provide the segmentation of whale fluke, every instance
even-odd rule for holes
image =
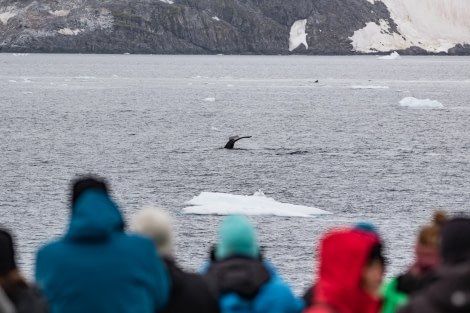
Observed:
[[[229,140],[224,147],[226,149],[233,149],[235,142],[241,139],[246,138],[250,138],[253,136],[244,136],[240,137],[237,135],[235,136],[233,136],[229,137]]]

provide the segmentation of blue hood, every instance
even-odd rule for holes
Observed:
[[[83,193],[74,204],[72,208],[72,212],[71,221],[65,239],[75,241],[106,241],[115,231],[122,231],[124,223],[121,215],[116,205],[104,191],[96,190],[91,189]]]

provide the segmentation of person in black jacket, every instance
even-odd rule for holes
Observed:
[[[48,307],[45,299],[34,285],[29,284],[19,271],[16,265],[15,258],[15,251],[12,237],[10,233],[4,229],[0,229],[0,285],[8,299],[13,305],[17,313],[44,313],[48,312]]]
[[[165,308],[158,313],[218,313],[219,309],[216,295],[212,293],[205,279],[200,275],[183,271],[176,263],[173,256],[173,235],[171,217],[162,209],[150,207],[145,207],[133,216],[130,227],[134,231],[140,234],[151,238],[154,242],[157,250],[167,267],[171,280],[171,290],[169,302]]]
[[[436,272],[436,280],[426,288],[411,296],[409,303],[403,307],[397,312],[402,313],[466,313],[470,312],[470,217],[458,217],[450,220],[443,225],[442,232],[441,253],[443,264]]]

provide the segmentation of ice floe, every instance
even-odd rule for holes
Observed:
[[[330,212],[313,207],[292,204],[279,202],[269,197],[265,196],[263,192],[259,191],[250,196],[227,194],[229,193],[204,192],[188,201],[184,203],[191,206],[183,208],[183,213],[194,214],[223,215],[234,214],[257,215],[286,216],[301,217],[309,217],[321,214],[330,214]]]

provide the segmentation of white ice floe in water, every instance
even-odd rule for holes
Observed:
[[[216,21],[220,21],[220,20],[217,16],[213,16],[212,19]]]
[[[389,87],[387,86],[369,85],[363,85],[365,86],[359,85],[354,85],[349,88],[354,89],[389,89]]]
[[[331,213],[317,208],[278,202],[271,198],[266,196],[260,191],[251,196],[235,195],[224,193],[208,192],[204,192],[184,203],[191,206],[183,208],[183,213],[194,214],[217,215],[239,214],[252,215],[290,216],[297,217],[308,217],[323,214]]]
[[[402,57],[395,51],[394,51],[389,55],[377,57],[377,59],[384,60],[398,60]]]
[[[216,100],[214,97],[208,97],[204,99],[204,101],[213,102]]]
[[[76,81],[91,81],[96,80],[96,77],[92,76],[79,76],[71,78]]]
[[[290,31],[289,46],[289,51],[292,51],[302,44],[304,45],[307,50],[308,46],[306,38],[307,34],[306,35],[305,31],[307,20],[305,19],[301,19],[303,20],[299,20],[295,21],[291,27]]]
[[[404,98],[399,102],[400,106],[404,107],[413,108],[444,108],[444,105],[438,101],[434,100],[426,99],[419,99],[412,97],[407,97],[405,98]]]
[[[173,4],[174,2],[171,0],[159,0],[162,2],[169,4]]]
[[[370,22],[363,28],[356,31],[351,38],[354,51],[369,52],[399,50],[416,46],[431,52],[446,52],[457,44],[470,44],[470,0],[460,0],[381,0],[387,7],[390,12],[390,16],[397,26],[397,31],[393,31],[387,21],[381,20],[377,23]],[[375,5],[380,0],[367,0]]]

